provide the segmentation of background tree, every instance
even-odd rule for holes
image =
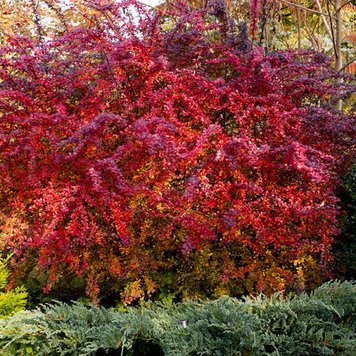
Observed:
[[[354,36],[355,30],[355,5],[352,1],[342,0],[333,1],[329,0],[279,0],[275,1],[269,0],[229,0],[224,2],[230,16],[239,22],[244,21],[258,24],[256,36],[256,41],[261,44],[268,50],[285,49],[289,48],[310,49],[333,55],[337,70],[351,70],[350,66],[355,58],[355,40]],[[195,8],[203,8],[208,6],[208,1],[193,0],[188,2]],[[173,1],[167,1],[167,5]]]

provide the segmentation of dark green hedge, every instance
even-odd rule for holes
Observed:
[[[356,355],[355,322],[356,284],[352,282],[331,282],[322,286],[309,295],[305,294],[298,296],[284,296],[277,294],[271,297],[262,296],[240,300],[226,296],[214,301],[200,302],[186,301],[173,305],[146,303],[137,308],[132,307],[126,312],[75,303],[70,305],[63,303],[43,306],[33,311],[21,312],[5,320],[0,320],[0,339],[1,355],[133,355],[225,355]]]
[[[342,279],[355,279],[356,275],[356,164],[354,164],[343,178],[343,183],[339,193],[342,212],[341,218],[343,227],[343,232],[337,238],[334,245],[335,267],[337,278]]]

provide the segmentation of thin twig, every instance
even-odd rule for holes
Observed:
[[[326,18],[325,15],[321,15],[322,19],[323,22],[327,32],[329,34],[330,38],[331,39],[332,39],[332,35],[331,30],[328,23]],[[322,11],[322,7],[320,1],[318,0],[316,0],[317,5],[320,11]]]
[[[329,1],[327,1],[327,5],[328,17],[329,17],[331,33],[332,37],[331,37],[333,45],[335,57],[336,58],[338,52],[336,47],[336,43],[335,36],[333,28],[332,17],[329,5]]]
[[[278,0],[286,4],[303,9],[310,12],[326,16],[328,16],[328,14],[315,10],[309,8],[298,4],[296,4],[292,2],[284,0]]]
[[[38,39],[40,43],[42,43],[44,35],[43,30],[41,24],[41,20],[39,12],[37,11],[39,6],[39,0],[37,0],[37,2],[36,4],[34,0],[32,0],[32,9],[34,16],[34,22],[36,26],[39,39],[38,37]]]
[[[61,8],[56,7],[53,3],[48,0],[44,0],[44,2],[48,7],[49,8],[53,11],[54,11],[63,25],[66,32],[70,32],[68,30],[68,27],[63,14],[60,9]]]
[[[352,0],[350,0],[348,1],[339,8],[341,9],[347,5],[351,4],[352,2]]]
[[[356,61],[356,57],[352,59],[350,60],[352,61],[350,61],[342,67],[339,71],[343,71],[345,69],[354,62]]]

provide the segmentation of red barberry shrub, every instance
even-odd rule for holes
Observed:
[[[349,166],[355,135],[354,117],[335,110],[335,102],[352,90],[346,79],[341,83],[325,57],[317,53],[289,51],[265,54],[261,48],[252,48],[245,26],[241,23],[239,33],[220,2],[210,5],[204,10],[190,10],[184,3],[173,6],[163,14],[151,12],[130,0],[116,5],[95,6],[102,17],[95,29],[77,28],[62,36],[39,43],[22,38],[12,38],[0,51],[0,162],[2,173],[0,178],[2,247],[12,250],[18,275],[30,265],[48,272],[47,291],[70,273],[79,275],[86,281],[88,294],[94,299],[100,296],[100,287],[117,291],[126,302],[152,295],[161,287],[186,296],[213,296],[224,293],[236,294],[304,288],[319,283],[331,260],[330,246],[337,231],[338,201],[334,194],[339,174]]]

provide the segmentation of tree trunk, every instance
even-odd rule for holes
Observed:
[[[335,29],[335,58],[336,62],[335,65],[335,69],[339,71],[342,69],[343,65],[341,49],[342,31],[342,27],[341,6],[341,0],[335,0],[335,24],[336,22]]]
[[[341,5],[341,0],[335,0],[334,7],[335,5],[335,68],[337,71],[341,71],[343,67],[342,53],[341,51],[342,29],[342,24],[341,9],[342,3]],[[338,109],[342,111],[342,100],[340,99],[338,103]]]

